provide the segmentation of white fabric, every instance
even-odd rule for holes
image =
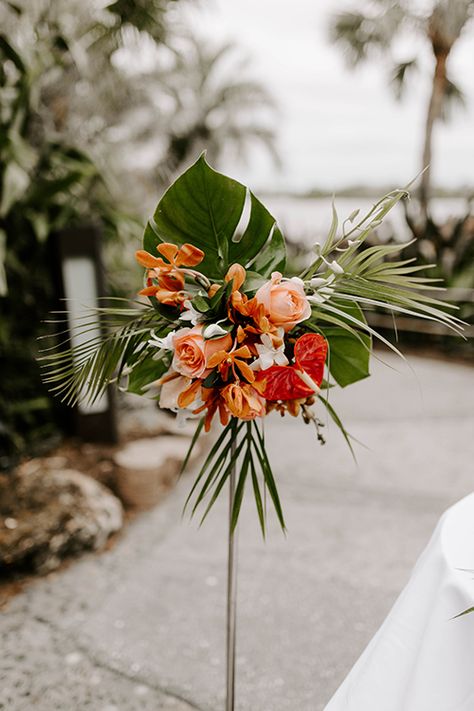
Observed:
[[[470,494],[445,512],[440,520],[427,547],[419,558],[408,583],[386,619],[327,706],[324,711],[474,711],[474,612],[456,619],[452,618],[474,604],[474,494]]]

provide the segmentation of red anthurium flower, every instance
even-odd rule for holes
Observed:
[[[323,380],[324,366],[327,354],[327,342],[323,337],[317,334],[308,333],[299,338],[296,342],[294,351],[295,355],[295,364],[287,366],[273,366],[257,373],[257,381],[265,381],[264,397],[270,401],[298,399],[313,396],[316,388],[311,385],[319,386]]]
[[[265,387],[263,393],[264,398],[270,401],[286,400],[304,398],[308,397],[314,394],[314,389],[309,388],[297,373],[293,365],[287,366],[281,366],[275,365],[263,371],[259,371],[257,375],[257,382],[261,381],[265,381]]]
[[[295,363],[301,370],[305,371],[318,386],[321,384],[324,373],[324,369],[328,348],[327,342],[323,336],[315,333],[307,333],[296,340],[294,349]]]

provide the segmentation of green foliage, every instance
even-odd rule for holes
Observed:
[[[275,227],[275,220],[257,198],[250,192],[250,216],[244,231],[239,233],[238,228],[245,205],[247,190],[242,184],[213,170],[202,156],[176,180],[159,202],[152,220],[148,223],[144,237],[144,249],[152,254],[156,254],[156,244],[167,241],[178,244],[190,242],[205,252],[205,257],[199,268],[210,279],[222,279],[231,264],[238,262],[244,266],[257,269],[262,276],[268,276],[273,269],[285,267],[285,245],[280,233]]]
[[[369,365],[372,342],[371,335],[363,331],[337,327],[323,327],[322,332],[329,344],[328,367],[333,378],[339,386],[344,387],[369,376]],[[360,307],[354,303],[350,304],[338,302],[339,309],[362,323],[367,323]]]
[[[0,303],[2,314],[0,329],[0,367],[5,385],[0,403],[0,427],[1,449],[7,452],[4,462],[5,467],[24,451],[37,451],[39,444],[56,435],[55,409],[41,380],[37,361],[37,338],[46,332],[44,320],[50,310],[57,306],[54,269],[57,260],[51,235],[64,227],[93,220],[101,222],[106,233],[117,235],[120,231],[121,216],[113,207],[102,176],[94,163],[85,152],[62,142],[57,136],[51,138],[39,118],[35,83],[38,71],[44,66],[27,53],[22,54],[5,36],[0,36],[0,94],[2,98],[0,121]],[[51,66],[60,60],[51,53]]]
[[[200,506],[207,503],[201,518],[202,524],[216,501],[224,485],[231,475],[234,468],[237,482],[231,514],[231,527],[233,531],[237,524],[247,479],[250,473],[258,516],[263,536],[265,537],[266,523],[266,514],[262,501],[262,491],[268,493],[283,531],[285,531],[285,522],[277,487],[265,447],[265,440],[256,421],[242,422],[232,418],[229,424],[225,426],[216,442],[210,451],[197,476],[185,503],[185,511],[194,497],[192,508],[192,516]],[[197,426],[194,443],[202,428],[201,421]]]

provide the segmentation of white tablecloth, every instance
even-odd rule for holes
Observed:
[[[327,706],[324,711],[474,711],[474,613],[452,620],[453,616],[474,605],[474,494],[470,494],[445,512],[440,520],[427,547],[419,558],[408,583],[386,619]]]

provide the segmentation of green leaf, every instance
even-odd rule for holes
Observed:
[[[322,326],[321,330],[329,344],[328,366],[331,374],[337,383],[343,387],[363,379],[369,376],[369,366],[371,347],[371,336],[367,333],[353,328],[329,327]],[[355,302],[350,304],[338,305],[341,310],[353,319],[357,319],[363,328],[366,322],[363,312]],[[345,322],[343,314],[340,319]]]
[[[165,373],[168,368],[168,364],[162,359],[156,362],[148,353],[148,357],[146,357],[133,367],[132,373],[130,373],[127,391],[139,395],[143,395],[145,388],[157,380]]]
[[[183,173],[167,191],[159,202],[153,217],[148,223],[144,236],[144,249],[154,255],[159,242],[168,241],[179,245],[188,242],[203,250],[205,254],[204,261],[198,266],[199,270],[211,279],[222,279],[232,263],[237,262],[246,266],[261,253],[265,255],[265,263],[281,264],[284,257],[282,250],[282,240],[275,236],[275,220],[257,198],[250,193],[250,214],[248,223],[241,237],[236,239],[236,232],[244,211],[247,190],[244,185],[217,172],[208,165],[203,154],[188,170]],[[270,240],[269,249],[265,252],[265,244]]]
[[[253,421],[255,431],[257,435],[257,438],[252,438],[255,452],[259,460],[265,484],[268,490],[274,506],[280,524],[283,531],[287,530],[286,529],[283,513],[277,487],[271,467],[266,452],[264,439],[259,430],[257,421]]]
[[[233,499],[233,503],[231,515],[231,531],[233,532],[237,524],[243,498],[245,488],[245,484],[249,469],[250,462],[252,454],[251,453],[251,431],[248,427],[247,436],[247,448],[239,475],[238,480]]]
[[[474,607],[470,607],[468,608],[462,612],[456,615],[452,618],[453,620],[468,614],[470,614],[474,612]]]
[[[269,277],[273,271],[284,271],[286,263],[286,250],[285,241],[283,235],[276,224],[270,239],[259,253],[251,265],[252,270],[264,277]]]
[[[350,450],[355,461],[356,459],[355,454],[352,446],[351,439],[351,435],[347,431],[344,426],[341,420],[333,407],[330,403],[329,400],[323,397],[321,397],[317,400],[324,405],[332,419],[341,432]]]
[[[342,331],[336,328],[328,328],[323,331],[324,335],[327,339],[329,344],[329,366],[331,374],[337,383],[342,387],[352,384],[369,376],[369,364],[371,339],[368,334],[361,333],[356,336],[352,335],[346,331]]]
[[[229,246],[229,263],[239,262],[244,265],[248,263],[257,256],[270,236],[275,223],[275,219],[255,196],[250,191],[250,215],[248,224],[242,236],[236,242],[232,241]]]
[[[256,471],[254,462],[252,456],[250,459],[250,467],[255,500],[257,510],[263,538],[265,539],[265,514],[261,494]]]

